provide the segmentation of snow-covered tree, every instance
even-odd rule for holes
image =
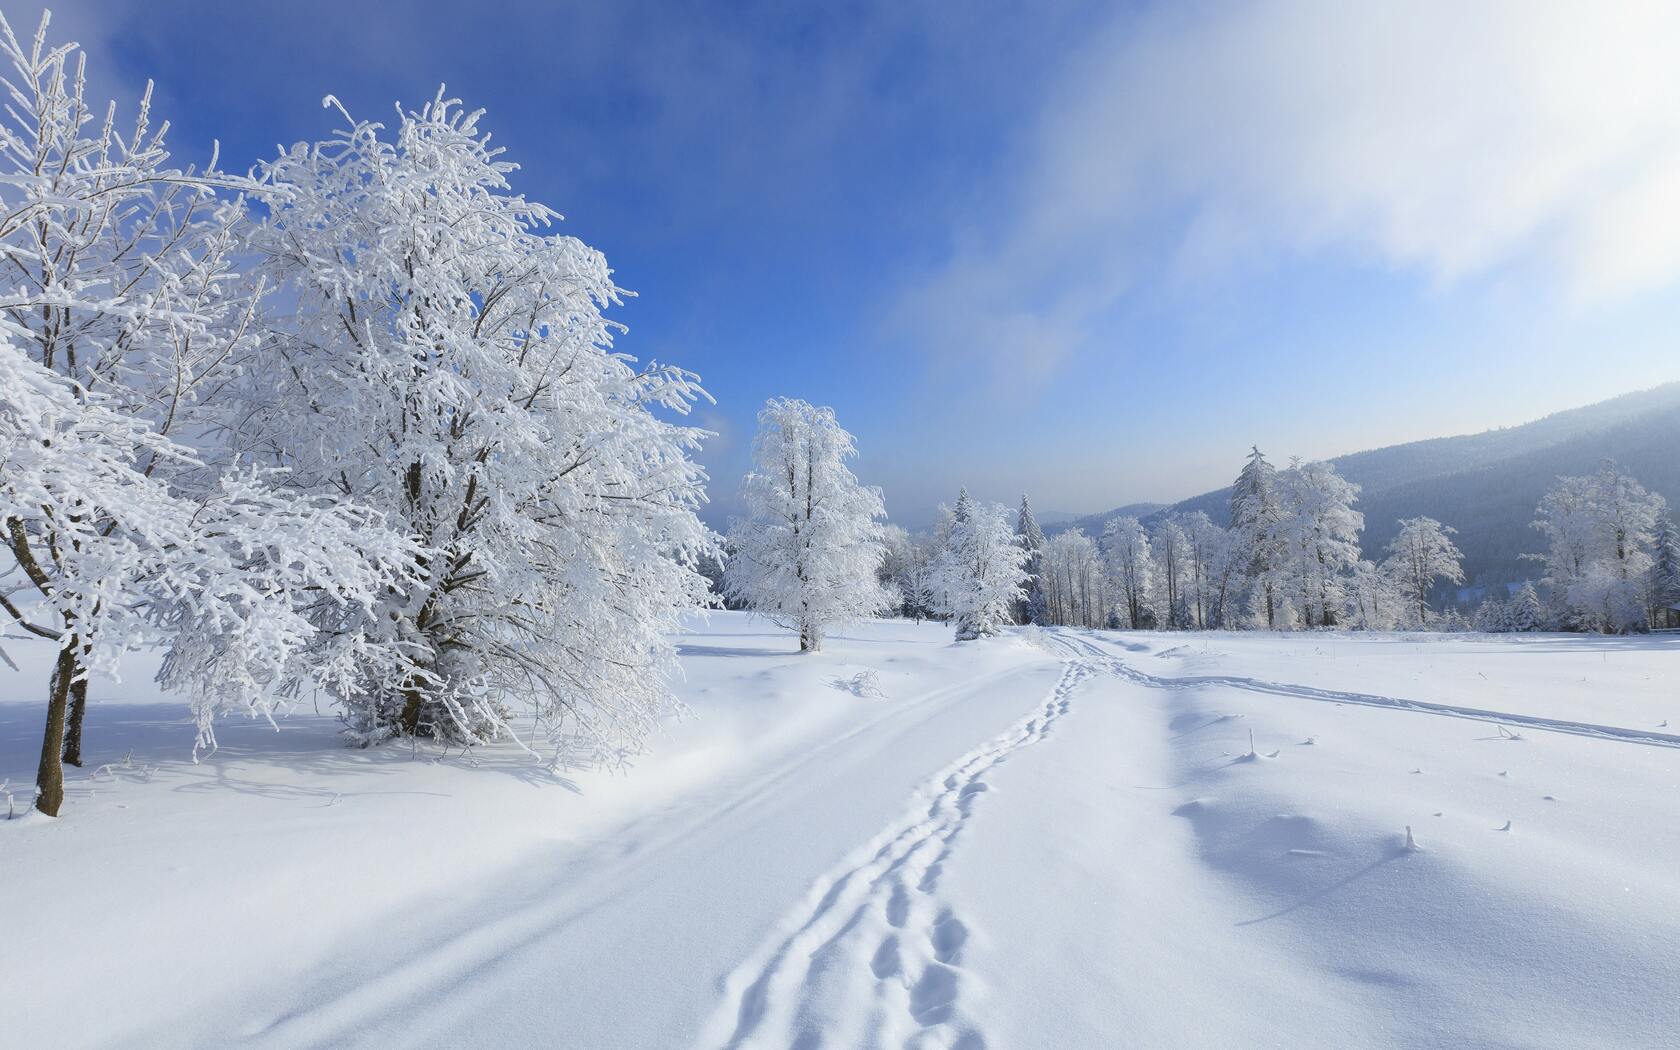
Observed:
[[[1491,589],[1485,595],[1477,607],[1472,622],[1475,631],[1487,633],[1500,633],[1510,631],[1510,610],[1507,603],[1501,599],[1500,594]]]
[[[931,566],[928,578],[926,592],[930,609],[934,617],[943,621],[948,620],[950,603],[946,591],[946,575],[942,569],[946,552],[950,548],[952,531],[955,521],[954,509],[948,504],[942,502],[936,506],[933,523],[926,537],[926,544]]]
[[[1284,584],[1286,553],[1282,525],[1283,513],[1275,469],[1255,445],[1232,487],[1229,514],[1234,543],[1239,552],[1245,576],[1252,586],[1251,603],[1269,629],[1287,620],[1279,615],[1280,589]]]
[[[1427,516],[1401,520],[1398,534],[1388,546],[1384,568],[1394,582],[1398,591],[1415,615],[1414,624],[1427,627],[1429,621],[1428,596],[1438,581],[1463,583],[1462,555],[1449,537],[1457,531]]]
[[[1592,475],[1560,478],[1538,504],[1535,526],[1548,540],[1545,580],[1565,604],[1576,627],[1613,632],[1645,629],[1649,622],[1649,578],[1664,501],[1608,460]]]
[[[1025,624],[1042,625],[1046,623],[1047,610],[1043,576],[1043,552],[1047,540],[1033,513],[1028,497],[1023,494],[1016,524],[1016,533],[1018,541],[1028,555],[1026,566],[1028,581],[1025,586],[1026,594],[1015,610],[1016,621]]]
[[[1360,559],[1359,534],[1363,527],[1363,515],[1352,508],[1360,488],[1340,477],[1328,462],[1295,463],[1276,477],[1280,508],[1278,527],[1282,553],[1288,565],[1291,601],[1298,606],[1304,627],[1335,625],[1345,604],[1347,579]]]
[[[1508,630],[1527,633],[1543,630],[1546,623],[1544,606],[1533,583],[1526,580],[1507,604],[1506,621]]]
[[[1392,629],[1400,620],[1406,605],[1405,600],[1399,594],[1392,576],[1373,562],[1362,559],[1352,567],[1346,586],[1345,613],[1348,624],[1367,631]]]
[[[1590,477],[1560,477],[1545,493],[1536,509],[1536,520],[1531,524],[1547,539],[1548,549],[1543,555],[1532,556],[1545,565],[1545,582],[1558,594],[1565,593],[1573,582],[1585,573],[1593,544],[1594,516]]]
[[[1241,561],[1230,531],[1213,523],[1206,513],[1197,510],[1184,518],[1184,529],[1188,538],[1191,571],[1190,582],[1198,628],[1220,628],[1228,625],[1227,614],[1228,600],[1240,585]]]
[[[1105,621],[1106,589],[1101,557],[1096,542],[1081,530],[1076,528],[1062,531],[1047,541],[1044,552],[1043,567],[1048,622],[1054,624],[1100,628]]]
[[[201,381],[216,364],[246,348],[241,321],[247,305],[229,290],[230,207],[217,199],[220,176],[170,167],[163,127],[152,125],[149,85],[130,129],[118,128],[115,104],[100,105],[85,96],[85,56],[73,45],[47,46],[48,15],[43,15],[34,38],[24,45],[0,16],[0,51],[11,68],[5,83],[9,104],[0,123],[0,250],[7,262],[0,299],[7,335],[31,360],[99,397],[103,411],[137,415],[167,434],[200,404]],[[9,536],[15,562],[0,579],[0,590],[13,584],[25,562],[51,573],[51,552],[64,548],[57,522],[40,518],[34,533]],[[69,651],[71,693],[64,760],[78,766],[90,653]],[[162,455],[144,444],[134,449],[147,475],[203,469],[193,457]],[[115,521],[98,523],[82,542],[103,542]]]
[[[1133,629],[1153,629],[1158,623],[1153,591],[1155,573],[1153,553],[1147,533],[1136,517],[1122,515],[1107,522],[1103,531],[1102,546],[1115,590],[1122,626]]]
[[[398,110],[395,128],[354,118],[328,97],[343,126],[322,142],[295,145],[260,167],[251,247],[289,308],[268,318],[272,364],[261,377],[269,398],[245,429],[252,450],[289,469],[295,488],[372,506],[420,543],[415,585],[391,593],[368,618],[336,619],[323,627],[376,649],[355,672],[344,701],[351,733],[367,744],[396,735],[428,735],[460,742],[512,737],[516,710],[556,745],[555,760],[612,760],[635,750],[660,717],[678,706],[667,682],[676,662],[671,636],[682,613],[709,602],[707,583],[696,567],[715,540],[697,519],[705,475],[692,457],[704,433],[671,420],[704,395],[691,373],[655,363],[641,369],[611,347],[614,326],[602,312],[621,298],[602,254],[575,239],[546,232],[556,213],[511,191],[507,164],[471,112],[440,93],[417,110]]]
[[[759,431],[753,446],[754,468],[743,484],[747,516],[736,522],[729,535],[736,552],[725,575],[728,592],[742,599],[750,609],[799,632],[801,651],[820,651],[826,630],[882,611],[891,601],[875,574],[885,555],[881,519],[886,515],[879,490],[861,485],[846,464],[857,453],[853,437],[838,425],[833,410],[792,399],[771,399],[758,415]]]
[[[1672,514],[1665,512],[1659,518],[1652,543],[1652,566],[1650,572],[1651,583],[1650,588],[1654,615],[1660,617],[1667,608],[1680,602],[1680,530],[1676,529]]]
[[[893,524],[885,524],[881,532],[882,558],[876,570],[876,576],[888,601],[887,608],[897,615],[909,617],[912,599],[907,597],[903,582],[913,550],[913,542],[907,531],[903,527]]]
[[[938,570],[947,611],[955,623],[957,641],[967,641],[999,633],[1011,620],[1012,604],[1024,598],[1029,553],[1017,540],[1007,507],[971,500],[964,488],[954,506],[948,541]]]
[[[1187,629],[1196,626],[1189,599],[1192,559],[1188,535],[1178,521],[1169,517],[1159,523],[1154,531],[1151,542],[1157,576],[1155,592],[1163,597],[1166,613],[1166,626],[1172,629]]]
[[[898,605],[898,614],[918,621],[933,617],[934,570],[940,553],[930,535],[923,534],[912,535],[899,526],[887,525],[883,532],[883,544],[886,551],[882,569],[878,575]]]
[[[192,454],[139,421],[28,358],[0,335],[0,513],[18,568],[36,593],[27,605],[0,591],[9,625],[58,644],[38,779],[37,807],[54,816],[62,800],[61,750],[74,686],[91,672],[112,673],[123,650],[144,643],[170,643],[160,680],[192,697],[203,744],[213,745],[212,718],[232,706],[269,716],[305,684],[324,685],[360,655],[353,646],[333,655],[311,647],[318,633],[306,612],[316,603],[342,612],[368,608],[379,594],[402,584],[407,547],[370,514],[345,505],[276,496],[261,475],[226,475],[216,490],[190,502],[145,468],[161,460],[190,466]]]
[[[51,683],[37,805],[56,813],[62,777],[58,759],[78,765],[89,674],[112,669],[122,648],[142,643],[170,645],[164,666],[166,683],[191,695],[203,741],[212,744],[211,718],[228,704],[267,713],[303,686],[331,675],[330,659],[299,652],[316,637],[300,608],[351,608],[400,579],[386,557],[407,548],[373,513],[292,495],[276,487],[276,473],[238,464],[219,439],[245,408],[229,391],[260,349],[251,321],[262,291],[239,275],[241,210],[226,194],[249,181],[169,166],[164,124],[153,125],[148,91],[129,130],[118,129],[115,106],[94,107],[85,96],[84,61],[73,45],[48,48],[45,18],[28,46],[0,18],[0,52],[11,67],[0,137],[0,252],[8,263],[0,280],[0,329],[6,341],[0,411],[7,416],[3,545],[11,564],[0,565],[0,591],[8,617],[22,630],[60,643]]]

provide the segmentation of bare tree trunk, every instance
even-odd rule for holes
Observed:
[[[47,718],[37,779],[38,793],[34,803],[37,809],[49,816],[57,817],[63,801],[63,770],[61,765],[68,702],[75,670],[75,640],[71,637],[60,650],[51,679],[48,702]]]
[[[87,668],[80,658],[73,658],[73,675],[70,687],[69,704],[62,756],[63,762],[78,768],[82,766],[81,748],[88,687]]]

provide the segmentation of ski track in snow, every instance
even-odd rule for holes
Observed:
[[[1279,683],[1239,676],[1217,675],[1170,677],[1156,676],[1137,669],[1091,641],[1059,632],[1048,636],[1071,654],[1089,661],[1105,672],[1151,688],[1184,689],[1218,686],[1292,698],[1414,712],[1642,745],[1680,748],[1680,735],[1536,716],[1516,714],[1386,696]]]
[[[905,814],[815,885],[803,905],[781,924],[764,946],[725,980],[726,996],[700,1045],[725,1048],[784,1047],[812,1050],[822,1045],[934,1047],[983,1050],[986,1037],[963,1017],[963,999],[977,990],[978,981],[962,967],[962,954],[971,929],[940,894],[941,876],[981,795],[989,789],[985,776],[1018,751],[1045,739],[1070,706],[1074,688],[1094,671],[1087,659],[1070,659],[1048,697],[1013,728],[955,762],[921,791]]]
[[[238,1036],[244,1045],[284,1047],[337,1045],[410,1012],[416,1002],[447,999],[446,991],[470,974],[479,973],[565,929],[575,916],[599,906],[618,886],[617,878],[598,880],[607,888],[555,895],[548,884],[539,884],[496,918],[475,920],[463,927],[448,923],[431,942],[404,950],[399,960],[369,976],[336,974],[321,984],[322,994],[305,994],[277,1017],[254,1016]],[[649,855],[703,838],[706,830],[736,812],[779,796],[787,782],[803,774],[810,763],[887,727],[917,717],[951,695],[979,689],[1033,670],[1029,667],[1010,667],[936,689],[893,709],[882,719],[860,725],[770,769],[689,819],[676,822],[677,831],[645,842],[609,868],[623,874],[646,863]],[[598,851],[621,852],[615,842],[609,841],[592,848]]]

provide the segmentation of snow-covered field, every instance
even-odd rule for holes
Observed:
[[[141,662],[89,712],[87,769],[71,774],[63,818],[0,821],[0,1046],[118,1046],[1015,1047],[1212,1046],[1662,1046],[1680,1029],[1680,637],[1118,634],[1053,630],[954,646],[948,627],[879,621],[839,633],[823,654],[801,658],[785,631],[722,613],[681,639],[691,717],[671,727],[631,772],[549,776],[512,748],[474,753],[342,748],[330,714],[225,726],[220,751],[194,766],[185,708],[150,691]],[[30,653],[23,676],[0,677],[0,773],[26,807],[43,712]]]

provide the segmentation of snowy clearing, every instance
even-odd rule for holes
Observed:
[[[831,635],[824,653],[799,655],[792,635],[738,614],[719,614],[678,639],[691,717],[668,728],[630,772],[548,775],[515,750],[346,749],[329,714],[226,725],[220,751],[194,766],[190,713],[141,682],[94,686],[84,770],[71,772],[62,819],[25,814],[42,719],[40,655],[14,646],[25,673],[0,678],[0,774],[18,795],[19,819],[0,822],[6,936],[0,946],[0,1029],[8,1046],[215,1046],[570,1045],[583,1047],[1496,1046],[1661,1046],[1680,1020],[1680,722],[1680,637],[1133,634],[1050,629],[955,645],[947,626],[879,620]]]

